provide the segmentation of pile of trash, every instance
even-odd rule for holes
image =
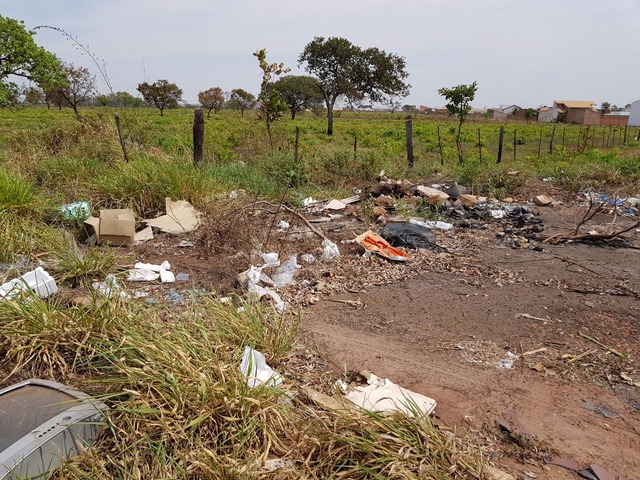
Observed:
[[[581,193],[578,198],[580,206],[587,207],[594,205],[603,205],[602,212],[610,214],[615,214],[634,217],[640,216],[640,193],[633,196],[623,197],[615,195],[609,195],[597,192],[593,189],[588,189]]]

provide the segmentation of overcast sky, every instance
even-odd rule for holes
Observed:
[[[362,47],[375,47],[406,57],[411,94],[403,103],[433,106],[444,105],[436,89],[476,81],[479,87],[473,106],[479,108],[510,104],[531,107],[552,103],[553,99],[605,101],[621,106],[640,98],[640,0],[323,0],[317,1],[287,0],[0,0],[0,14],[24,21],[29,29],[43,24],[61,28],[89,47],[92,53],[106,62],[108,75],[115,91],[126,90],[135,95],[138,82],[166,79],[183,88],[185,101],[196,102],[198,92],[217,85],[226,91],[240,87],[255,94],[259,89],[261,71],[252,52],[266,47],[269,62],[284,62],[296,74],[305,73],[297,68],[297,56],[314,36],[341,36]],[[40,29],[34,39],[64,61],[88,67],[100,78],[97,69],[59,33]],[[101,82],[98,89],[108,91]]]

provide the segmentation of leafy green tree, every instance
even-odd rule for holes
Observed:
[[[272,126],[273,122],[280,118],[287,109],[287,104],[283,102],[277,89],[273,87],[275,78],[290,71],[290,68],[285,68],[283,63],[277,64],[278,63],[269,64],[266,59],[266,49],[262,49],[252,54],[258,58],[260,67],[263,73],[260,93],[258,97],[258,101],[261,117],[265,120],[271,148],[273,149]]]
[[[210,114],[212,109],[217,114],[223,107],[225,103],[225,98],[224,93],[222,89],[218,87],[214,87],[207,90],[199,92],[198,97],[200,103],[203,108],[207,110],[207,118],[210,118]]]
[[[531,108],[527,108],[526,112],[525,113],[525,117],[527,121],[527,123],[529,123],[537,116],[537,112],[535,109]]]
[[[161,117],[163,115],[164,109],[168,108],[170,109],[178,107],[181,100],[183,91],[176,84],[167,82],[169,80],[162,79],[150,84],[146,82],[137,85],[137,90],[143,97],[146,104],[150,106],[154,106],[160,110]]]
[[[601,105],[601,111],[603,114],[607,114],[611,112],[611,104],[608,102],[602,102]]]
[[[338,99],[345,98],[351,102],[367,98],[373,102],[380,102],[392,96],[405,97],[408,93],[409,85],[404,82],[408,75],[404,58],[375,48],[363,49],[354,45],[348,39],[337,37],[315,37],[313,41],[306,45],[298,60],[300,65],[304,64],[307,71],[317,77],[327,110],[327,135],[333,135],[334,105]]]
[[[10,78],[19,77],[29,80],[42,87],[60,84],[64,78],[60,62],[56,56],[36,44],[33,38],[35,32],[26,30],[24,22],[5,17],[0,15],[0,106],[5,105],[17,92],[17,86]]]
[[[235,89],[231,91],[230,98],[228,103],[230,108],[236,110],[240,110],[242,118],[244,115],[244,111],[250,109],[254,108],[256,103],[256,99],[254,95],[242,89]]]
[[[469,113],[471,109],[470,103],[474,100],[477,89],[477,82],[468,85],[463,84],[450,88],[441,88],[437,91],[441,96],[445,97],[448,102],[445,106],[451,115],[457,115],[459,120],[456,135],[456,142],[459,164],[464,162],[462,149],[460,141],[461,129],[462,125]]]
[[[101,95],[97,96],[95,100],[102,106],[108,106],[120,108],[136,107],[140,107],[143,103],[142,99],[135,97],[129,93],[125,91],[120,91],[106,95]]]
[[[277,80],[273,86],[279,92],[282,99],[288,106],[291,113],[291,119],[294,120],[296,113],[304,111],[322,103],[324,99],[316,78],[309,76],[301,76],[287,75]]]

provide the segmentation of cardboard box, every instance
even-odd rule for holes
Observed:
[[[106,209],[100,211],[100,218],[91,217],[84,222],[93,227],[97,237],[97,241],[102,244],[108,244],[116,246],[124,246],[133,245],[135,234],[135,220],[133,211],[130,209]]]

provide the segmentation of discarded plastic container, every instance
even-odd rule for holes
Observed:
[[[42,298],[45,298],[56,293],[58,289],[55,281],[42,267],[38,267],[31,271],[0,286],[0,297],[12,298],[19,293],[30,290]]]
[[[297,270],[297,259],[296,255],[292,255],[283,262],[281,264],[272,275],[271,277],[276,286],[280,287],[285,286],[293,282],[294,277]]]
[[[413,219],[409,219],[409,223],[413,224],[420,225],[427,228],[435,228],[446,231],[451,230],[455,227],[453,224],[447,222],[437,221],[423,221],[411,218]]]
[[[65,205],[58,208],[56,212],[61,219],[72,221],[83,222],[88,219],[91,214],[91,209],[89,203],[85,201],[80,201]]]

